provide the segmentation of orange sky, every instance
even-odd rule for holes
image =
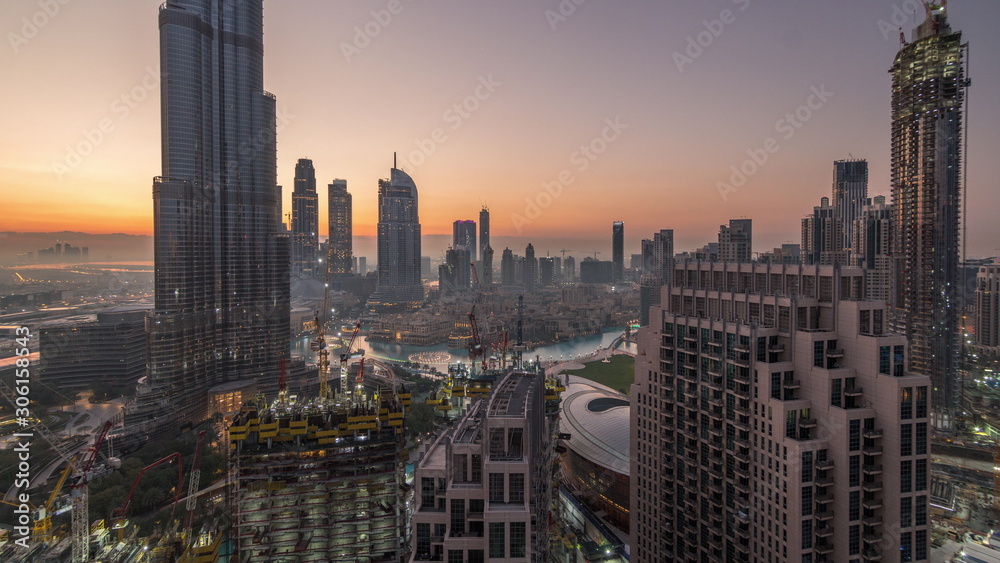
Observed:
[[[410,3],[366,46],[348,60],[342,49],[386,2],[330,3],[324,0],[266,3],[265,84],[279,99],[279,178],[288,212],[294,162],[303,156],[315,160],[325,234],[326,184],[334,178],[346,178],[355,203],[356,235],[374,234],[377,180],[387,176],[394,150],[420,190],[420,213],[425,234],[447,234],[455,219],[476,219],[484,202],[493,210],[493,234],[543,238],[608,237],[612,221],[624,220],[630,245],[661,228],[674,228],[680,240],[712,241],[720,224],[737,217],[753,217],[756,251],[799,240],[799,221],[830,189],[832,161],[852,156],[870,160],[870,194],[888,193],[889,127],[889,69],[899,40],[882,34],[878,21],[891,18],[893,2],[879,0],[845,11],[838,3],[752,4],[690,64],[679,71],[674,58],[719,10],[702,2],[673,6],[638,0],[625,6],[590,1],[554,30],[544,13],[558,1]],[[29,40],[16,47],[0,43],[0,63],[7,87],[0,91],[0,106],[8,110],[0,136],[0,230],[152,233],[151,179],[159,173],[159,133],[157,0],[69,2]],[[1000,37],[993,30],[1000,6],[984,0],[970,0],[952,7],[951,22],[965,33],[973,48],[972,126],[970,130],[970,256],[992,253],[999,245],[1000,225],[993,219],[1000,200],[992,167],[1000,140],[1000,108],[988,93],[1000,91]],[[716,185],[769,137],[778,137],[781,148],[728,199],[721,198]],[[822,86],[834,93],[788,140],[777,134],[778,121],[807,102],[812,88]],[[0,30],[15,33],[39,8],[35,0],[5,0],[0,5]],[[615,118],[628,126],[612,142],[595,142]],[[550,201],[545,190],[565,169],[573,179]],[[583,168],[579,146],[593,143],[604,150]],[[476,108],[463,116],[454,106],[465,102]],[[535,218],[528,202],[547,203]]]

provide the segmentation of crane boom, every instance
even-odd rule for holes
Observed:
[[[207,431],[203,430],[199,432],[191,473],[184,524],[184,531],[185,537],[190,537],[194,509],[196,506],[196,494],[198,490],[201,470],[201,458],[204,438]],[[284,364],[284,358],[281,363]]]
[[[340,355],[341,365],[341,394],[345,399],[351,396],[349,385],[348,368],[348,364],[353,348],[358,336],[361,327],[361,323],[359,320],[356,324],[345,351]],[[358,380],[359,386],[363,379],[363,364],[362,370]],[[365,350],[361,350],[362,357]]]
[[[123,503],[112,514],[112,518],[115,522],[114,526],[119,529],[119,538],[123,537],[123,528],[122,523],[136,488],[143,476],[150,470],[162,464],[175,460],[177,461],[178,471],[178,481],[175,500],[172,506],[171,516],[169,521],[173,521],[173,518],[176,507],[180,500],[183,486],[183,476],[182,457],[180,453],[175,452],[164,457],[143,468],[136,477]]]

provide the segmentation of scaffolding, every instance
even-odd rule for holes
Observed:
[[[268,407],[261,402],[244,406],[229,428],[230,462],[235,489],[233,497],[235,561],[304,562],[337,561],[375,563],[400,561],[404,555],[405,512],[403,498],[403,401],[392,394],[351,406],[342,406],[327,402],[296,403],[294,398]]]

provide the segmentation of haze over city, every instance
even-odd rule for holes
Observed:
[[[374,235],[377,179],[387,177],[394,154],[420,187],[424,235],[447,234],[454,219],[472,219],[484,203],[492,209],[494,237],[519,236],[542,251],[608,249],[607,234],[612,220],[624,220],[628,248],[660,228],[675,228],[679,251],[713,241],[718,225],[735,216],[755,219],[755,251],[799,240],[799,219],[830,190],[832,161],[851,157],[869,160],[871,194],[889,195],[889,68],[899,46],[898,25],[909,31],[923,17],[909,1],[804,2],[751,0],[665,3],[655,2],[391,2],[335,3],[304,0],[266,3],[266,88],[278,97],[278,172],[288,213],[294,163],[305,156],[314,160],[322,199],[332,178],[345,178],[354,197],[355,234],[361,237]],[[18,0],[0,4],[7,45],[0,52],[7,84],[0,101],[8,110],[7,126],[0,134],[0,188],[8,205],[0,215],[0,230],[152,234],[151,178],[160,172],[158,42],[154,13],[160,0],[67,2],[43,19],[36,1]],[[991,218],[998,202],[992,155],[1000,142],[1000,108],[986,104],[1000,88],[1000,68],[990,63],[1000,52],[1000,37],[992,29],[1000,17],[1000,5],[982,0],[963,0],[950,3],[950,22],[975,41],[970,58],[968,201],[968,254],[975,257],[993,254],[1000,228]],[[771,137],[777,143],[737,191],[720,188]]]

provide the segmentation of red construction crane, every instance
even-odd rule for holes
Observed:
[[[72,505],[71,512],[72,560],[75,563],[89,560],[89,483],[92,469],[110,429],[114,424],[108,420],[103,427],[94,444],[84,455],[83,461],[74,477],[70,492]]]
[[[172,506],[171,516],[168,521],[172,523],[177,504],[179,503],[183,486],[183,470],[182,457],[180,453],[175,452],[162,458],[143,468],[136,477],[122,505],[117,508],[112,514],[113,526],[119,530],[119,540],[123,540],[124,534],[122,521],[124,518],[131,501],[133,495],[138,484],[146,472],[162,464],[172,461],[176,461],[178,469],[178,483],[176,487],[176,493],[175,500]]]
[[[201,467],[201,460],[204,438],[207,431],[203,430],[199,432],[197,442],[193,464],[191,470],[191,475],[190,479],[184,524],[184,538],[190,538],[194,510],[197,503],[197,493],[200,479]],[[284,377],[284,359],[282,359],[282,377]]]

